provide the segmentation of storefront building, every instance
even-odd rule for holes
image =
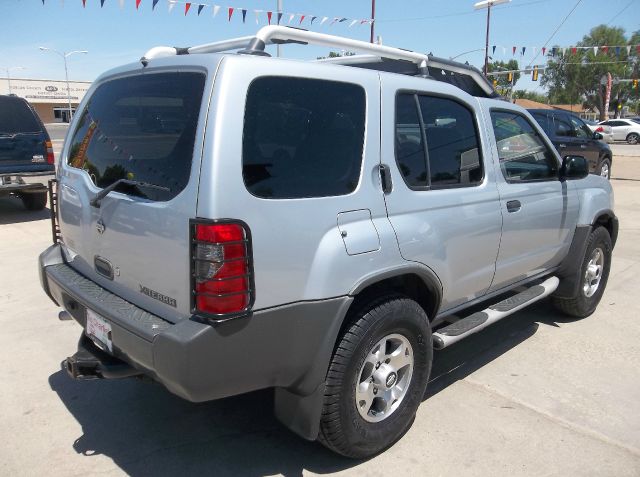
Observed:
[[[9,78],[0,78],[0,95],[13,94],[27,100],[34,108],[41,119],[44,123],[69,122],[69,109],[66,81],[33,79]],[[77,107],[91,85],[91,82],[77,81],[69,81],[69,94],[71,101],[72,112]]]

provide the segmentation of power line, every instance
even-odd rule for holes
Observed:
[[[571,10],[565,17],[562,21],[547,40],[543,46],[542,48],[546,48],[549,43],[553,38],[555,35],[564,24],[566,21],[576,9],[582,1],[583,0],[578,0],[574,6]],[[530,62],[528,66],[529,67],[532,65],[535,60],[539,55],[539,53],[537,53]]]
[[[631,6],[634,0],[632,0],[621,10],[612,18],[607,23],[607,25],[609,25],[620,15],[630,6]]]

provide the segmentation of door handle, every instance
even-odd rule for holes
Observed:
[[[385,164],[381,164],[379,167],[379,171],[381,182],[382,189],[384,194],[389,194],[392,190],[392,183],[391,172],[389,166]]]
[[[520,210],[521,208],[521,202],[518,200],[511,200],[506,203],[507,211],[510,213],[516,212]]]
[[[567,147],[566,144],[559,144],[558,147],[562,148],[566,148]]]
[[[588,147],[584,144],[581,144],[580,147],[581,149],[585,149]]]

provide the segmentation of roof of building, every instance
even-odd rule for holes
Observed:
[[[555,109],[550,105],[546,104],[527,99],[515,99],[514,103],[526,109]]]

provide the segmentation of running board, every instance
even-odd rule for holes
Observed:
[[[551,277],[541,283],[533,286],[522,292],[490,306],[484,310],[473,314],[452,324],[440,329],[433,333],[433,341],[434,349],[439,350],[443,349],[471,335],[535,302],[545,298],[556,290],[559,284],[559,279],[556,277]]]

